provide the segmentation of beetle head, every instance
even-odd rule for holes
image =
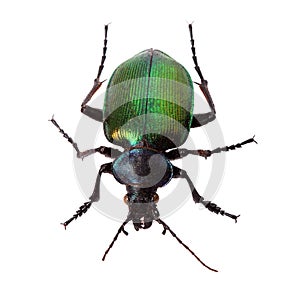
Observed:
[[[159,198],[158,193],[151,193],[140,190],[133,193],[129,193],[124,196],[124,202],[128,205],[129,211],[127,219],[132,220],[134,227],[137,231],[141,228],[142,229],[146,229],[151,227],[153,221],[159,219],[159,214],[156,203],[158,202]]]

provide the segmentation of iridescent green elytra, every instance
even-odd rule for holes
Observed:
[[[104,106],[104,130],[106,137],[110,142],[126,148],[147,144],[148,147],[162,151],[182,145],[187,139],[189,132],[193,115],[193,84],[189,74],[184,67],[169,56],[158,50],[148,49],[138,54],[121,64],[114,72],[109,81],[105,97]]]

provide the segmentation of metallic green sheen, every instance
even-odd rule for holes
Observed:
[[[114,72],[109,81],[104,102],[104,130],[106,137],[110,142],[121,146],[127,148],[138,146],[145,146],[162,151],[180,146],[185,142],[188,136],[191,124],[193,113],[193,105],[194,101],[193,84],[189,74],[183,66],[166,54],[158,50],[148,49],[138,54],[121,64]]]

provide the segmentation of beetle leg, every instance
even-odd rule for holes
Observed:
[[[191,48],[193,56],[192,57],[195,65],[195,69],[199,76],[201,80],[201,83],[194,82],[200,87],[200,88],[208,103],[211,109],[211,113],[199,114],[195,114],[193,117],[192,123],[191,127],[194,128],[195,127],[199,127],[208,123],[214,120],[216,112],[214,104],[208,88],[208,84],[207,80],[205,80],[197,61],[196,50],[194,46],[194,41],[193,37],[192,24],[189,24],[189,29],[191,41]]]
[[[234,144],[230,146],[219,147],[213,150],[196,150],[200,153],[198,155],[203,156],[206,158],[212,154],[223,152],[226,152],[230,150],[236,150],[237,148],[241,148],[243,145],[254,142],[254,143],[258,144],[257,143],[254,138],[255,138],[255,134],[253,137],[244,141],[240,143]],[[203,153],[201,155],[200,151],[201,152]]]
[[[77,154],[77,155],[82,152],[79,151],[79,150],[77,145],[70,136],[66,133],[64,131],[58,124],[54,118],[54,114],[50,120],[49,120],[52,124],[58,128],[60,133],[62,134],[64,138],[66,138],[68,142],[70,142],[75,150],[76,150]]]
[[[97,121],[102,122],[103,120],[103,114],[102,110],[90,107],[86,105],[91,99],[92,97],[101,86],[104,81],[100,81],[100,77],[103,69],[104,67],[104,63],[106,58],[107,44],[107,37],[108,25],[105,25],[104,29],[105,31],[105,35],[103,48],[103,52],[100,65],[98,71],[97,76],[94,80],[94,84],[92,88],[81,104],[81,112],[88,116],[89,117]]]
[[[101,122],[103,122],[103,111],[100,109],[95,108],[88,106],[83,106],[85,107],[81,108],[81,112],[85,115],[96,121]]]
[[[192,119],[191,128],[199,127],[207,124],[215,120],[216,116],[216,112],[214,104],[211,96],[207,86],[208,83],[207,80],[204,80],[200,83],[195,82],[200,88],[206,99],[210,107],[211,111],[211,112],[200,114],[194,114]],[[193,55],[194,60],[197,64],[197,57]],[[200,68],[196,65],[196,71],[198,67],[200,72]]]
[[[59,130],[60,133],[62,133],[64,138],[65,138],[71,143],[73,147],[76,151],[77,155],[77,157],[82,159],[82,160],[86,157],[97,152],[110,158],[114,158],[118,157],[121,153],[118,149],[102,146],[99,147],[94,149],[90,149],[82,152],[80,151],[77,145],[70,136],[66,133],[64,131],[58,124],[54,118],[54,116],[52,116],[52,117],[49,121],[53,123]]]
[[[107,157],[112,158],[116,158],[122,154],[122,152],[117,149],[109,147],[104,146],[100,146],[100,147],[93,149],[86,150],[82,152],[81,153],[78,149],[77,153],[77,157],[83,159],[88,156],[98,152],[99,153]]]
[[[89,199],[93,202],[97,202],[99,200],[100,190],[100,181],[102,173],[107,173],[112,174],[112,163],[108,163],[101,165],[101,166],[98,173],[96,180],[95,186],[92,194]]]
[[[72,217],[65,222],[61,224],[66,228],[70,222],[71,223],[74,220],[86,213],[91,206],[93,202],[97,202],[99,199],[99,192],[100,180],[102,173],[108,173],[112,174],[111,167],[112,163],[108,163],[106,164],[101,165],[99,172],[97,176],[96,182],[94,190],[89,202],[86,202],[81,206],[80,207]]]
[[[207,112],[209,113],[198,114],[194,114],[192,119],[191,128],[193,128],[200,127],[209,123],[216,119],[216,116],[214,112]]]
[[[174,160],[182,158],[190,154],[192,155],[196,155],[204,157],[206,159],[212,155],[213,154],[222,152],[226,152],[230,150],[237,150],[235,149],[240,148],[244,145],[253,142],[257,144],[257,143],[254,138],[256,136],[253,136],[253,137],[244,141],[240,143],[234,144],[230,146],[219,147],[213,150],[200,150],[202,149],[196,150],[189,150],[184,148],[180,148],[174,149],[166,153],[165,154],[166,158],[170,160]]]
[[[186,179],[188,183],[191,190],[193,199],[195,203],[200,203],[205,206],[208,210],[217,214],[221,214],[223,217],[224,215],[233,219],[237,222],[237,219],[240,215],[237,216],[226,212],[219,207],[214,203],[210,201],[205,201],[203,197],[199,195],[186,171],[173,166],[174,175],[173,178],[182,178]]]
[[[93,150],[95,150],[95,151],[100,153],[101,154],[106,156],[107,157],[112,158],[116,158],[122,154],[122,152],[117,149],[109,147],[101,146],[99,147]]]

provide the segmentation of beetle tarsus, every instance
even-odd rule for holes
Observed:
[[[226,152],[232,150],[236,150],[238,148],[242,148],[242,146],[253,142],[257,144],[257,143],[254,139],[255,136],[253,136],[253,137],[244,141],[240,143],[234,144],[230,146],[219,147],[211,151],[211,155],[212,154],[223,152]]]
[[[174,149],[166,153],[165,152],[166,157],[170,160],[174,160],[185,157],[186,156],[190,154],[193,155],[197,155],[205,158],[206,159],[212,155],[213,154],[224,152],[227,152],[231,150],[235,150],[241,148],[242,148],[242,146],[253,142],[257,144],[257,141],[254,139],[255,135],[253,137],[240,143],[234,144],[230,146],[219,147],[213,150],[201,150],[203,149],[195,150],[189,150],[184,148],[180,148]]]
[[[235,223],[237,223],[237,218],[241,216],[240,215],[236,215],[238,216],[234,215],[224,212],[224,215],[229,217],[233,219],[234,219]]]
[[[54,118],[54,114],[50,120],[49,120],[54,126],[58,128],[59,131],[68,142],[72,144],[73,147],[77,153],[78,156],[78,152],[79,154],[80,152],[77,145],[73,140],[59,125]]]
[[[235,223],[237,223],[237,218],[241,215],[237,215],[237,216],[226,212],[219,207],[218,208],[217,204],[213,203],[210,201],[202,201],[201,203],[209,210],[217,214],[221,214],[223,217],[224,215],[231,218],[235,220]]]
[[[99,66],[97,75],[95,79],[94,78],[94,83],[93,87],[83,101],[81,105],[81,112],[85,112],[84,111],[86,107],[86,104],[90,101],[92,97],[99,88],[101,87],[102,83],[106,81],[107,80],[101,81],[99,80],[103,69],[104,68],[104,64],[106,57],[107,45],[107,41],[108,23],[104,28],[105,32],[105,36],[104,40],[103,51],[100,65]]]
[[[192,24],[189,24],[189,28],[191,41],[191,48],[193,56],[192,57],[193,60],[195,65],[195,69],[199,76],[201,80],[201,83],[193,82],[195,83],[199,86],[207,101],[213,113],[216,114],[214,103],[210,94],[209,90],[207,86],[208,85],[208,81],[204,79],[204,77],[198,64],[196,53],[196,50],[194,46],[194,41],[193,37]]]
[[[196,50],[194,46],[193,32],[192,28],[192,24],[193,23],[189,24],[189,29],[191,41],[191,46],[192,46],[191,48],[193,56],[192,57],[195,65],[195,69],[197,72],[201,80],[201,82],[204,81],[204,78],[200,69],[198,65],[196,53]]]
[[[226,212],[215,204],[210,201],[207,201],[199,194],[191,180],[186,171],[178,168],[173,165],[174,176],[172,177],[177,178],[182,178],[186,179],[191,190],[193,199],[195,203],[201,203],[206,208],[210,211],[215,213],[227,216],[235,220],[236,221],[239,216],[236,216]]]
[[[71,222],[79,217],[80,217],[85,213],[86,213],[91,206],[92,202],[93,201],[88,201],[90,202],[86,202],[82,205],[81,205],[74,215],[70,219],[63,223],[61,223],[65,228],[66,230],[66,228]]]
[[[59,223],[64,226],[65,231],[67,227],[66,221],[65,223]]]
[[[257,145],[258,143],[255,139],[254,140],[255,136],[254,134],[252,138],[253,142],[255,142]]]
[[[77,154],[76,153],[77,158],[84,160],[86,157],[96,153],[97,152],[107,157],[114,158],[118,157],[121,153],[122,152],[117,149],[103,146],[93,149],[89,149],[81,152],[78,147],[77,143],[75,143],[71,137],[61,128],[54,118],[54,114],[50,120],[49,120],[54,126],[58,128],[59,132],[63,135],[64,139],[65,137],[69,143],[71,143]]]

